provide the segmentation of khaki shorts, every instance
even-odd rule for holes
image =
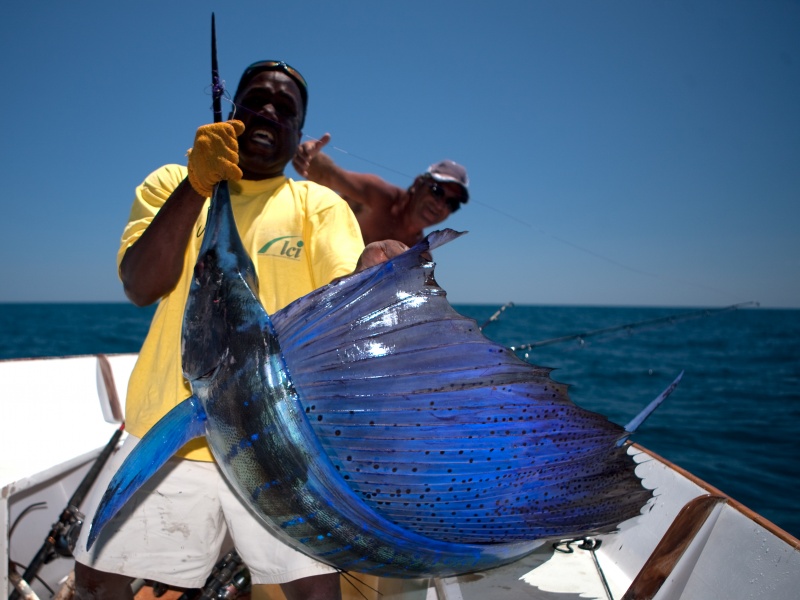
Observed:
[[[306,577],[331,573],[335,570],[304,555],[275,538],[239,499],[220,473],[216,463],[171,459],[136,493],[106,526],[90,552],[86,552],[86,541],[94,514],[111,478],[140,439],[128,435],[120,450],[111,456],[81,508],[86,517],[74,554],[77,561],[101,571],[157,581],[168,585],[191,588],[202,587],[223,550],[228,552],[230,540],[249,569],[253,584],[279,584]]]

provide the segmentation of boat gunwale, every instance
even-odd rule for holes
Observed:
[[[727,505],[734,509],[745,517],[768,531],[795,550],[800,551],[800,540],[768,519],[757,513],[721,490],[683,468],[660,455],[637,443],[632,443],[631,446],[640,451],[645,453],[709,493],[723,497],[727,500]]]

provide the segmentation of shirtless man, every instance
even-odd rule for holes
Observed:
[[[321,139],[301,143],[293,160],[293,166],[301,176],[334,190],[349,203],[359,223],[365,244],[375,241],[394,239],[411,246],[422,238],[424,229],[442,222],[468,200],[468,176],[464,167],[450,160],[445,160],[430,166],[426,172],[416,177],[411,186],[405,190],[386,181],[376,175],[347,171],[336,165],[332,159],[320,150],[330,141],[330,135],[326,133]]]

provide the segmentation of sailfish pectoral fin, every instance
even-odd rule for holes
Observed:
[[[125,460],[111,481],[95,513],[87,543],[87,550],[91,548],[103,528],[140,487],[172,456],[186,443],[195,438],[205,435],[206,414],[197,396],[191,396],[176,406],[153,426]]]

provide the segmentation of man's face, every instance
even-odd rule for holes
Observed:
[[[451,182],[437,182],[429,177],[419,177],[415,183],[411,202],[413,214],[423,229],[444,221],[452,213],[448,205],[448,200],[458,201],[463,195],[463,190],[458,184]]]
[[[255,75],[241,92],[236,101],[238,105],[235,116],[245,124],[245,132],[238,138],[239,148],[239,165],[246,180],[259,180],[281,175],[296,151],[302,134],[300,129],[304,115],[301,95],[296,83],[287,75],[279,71],[265,71]]]

